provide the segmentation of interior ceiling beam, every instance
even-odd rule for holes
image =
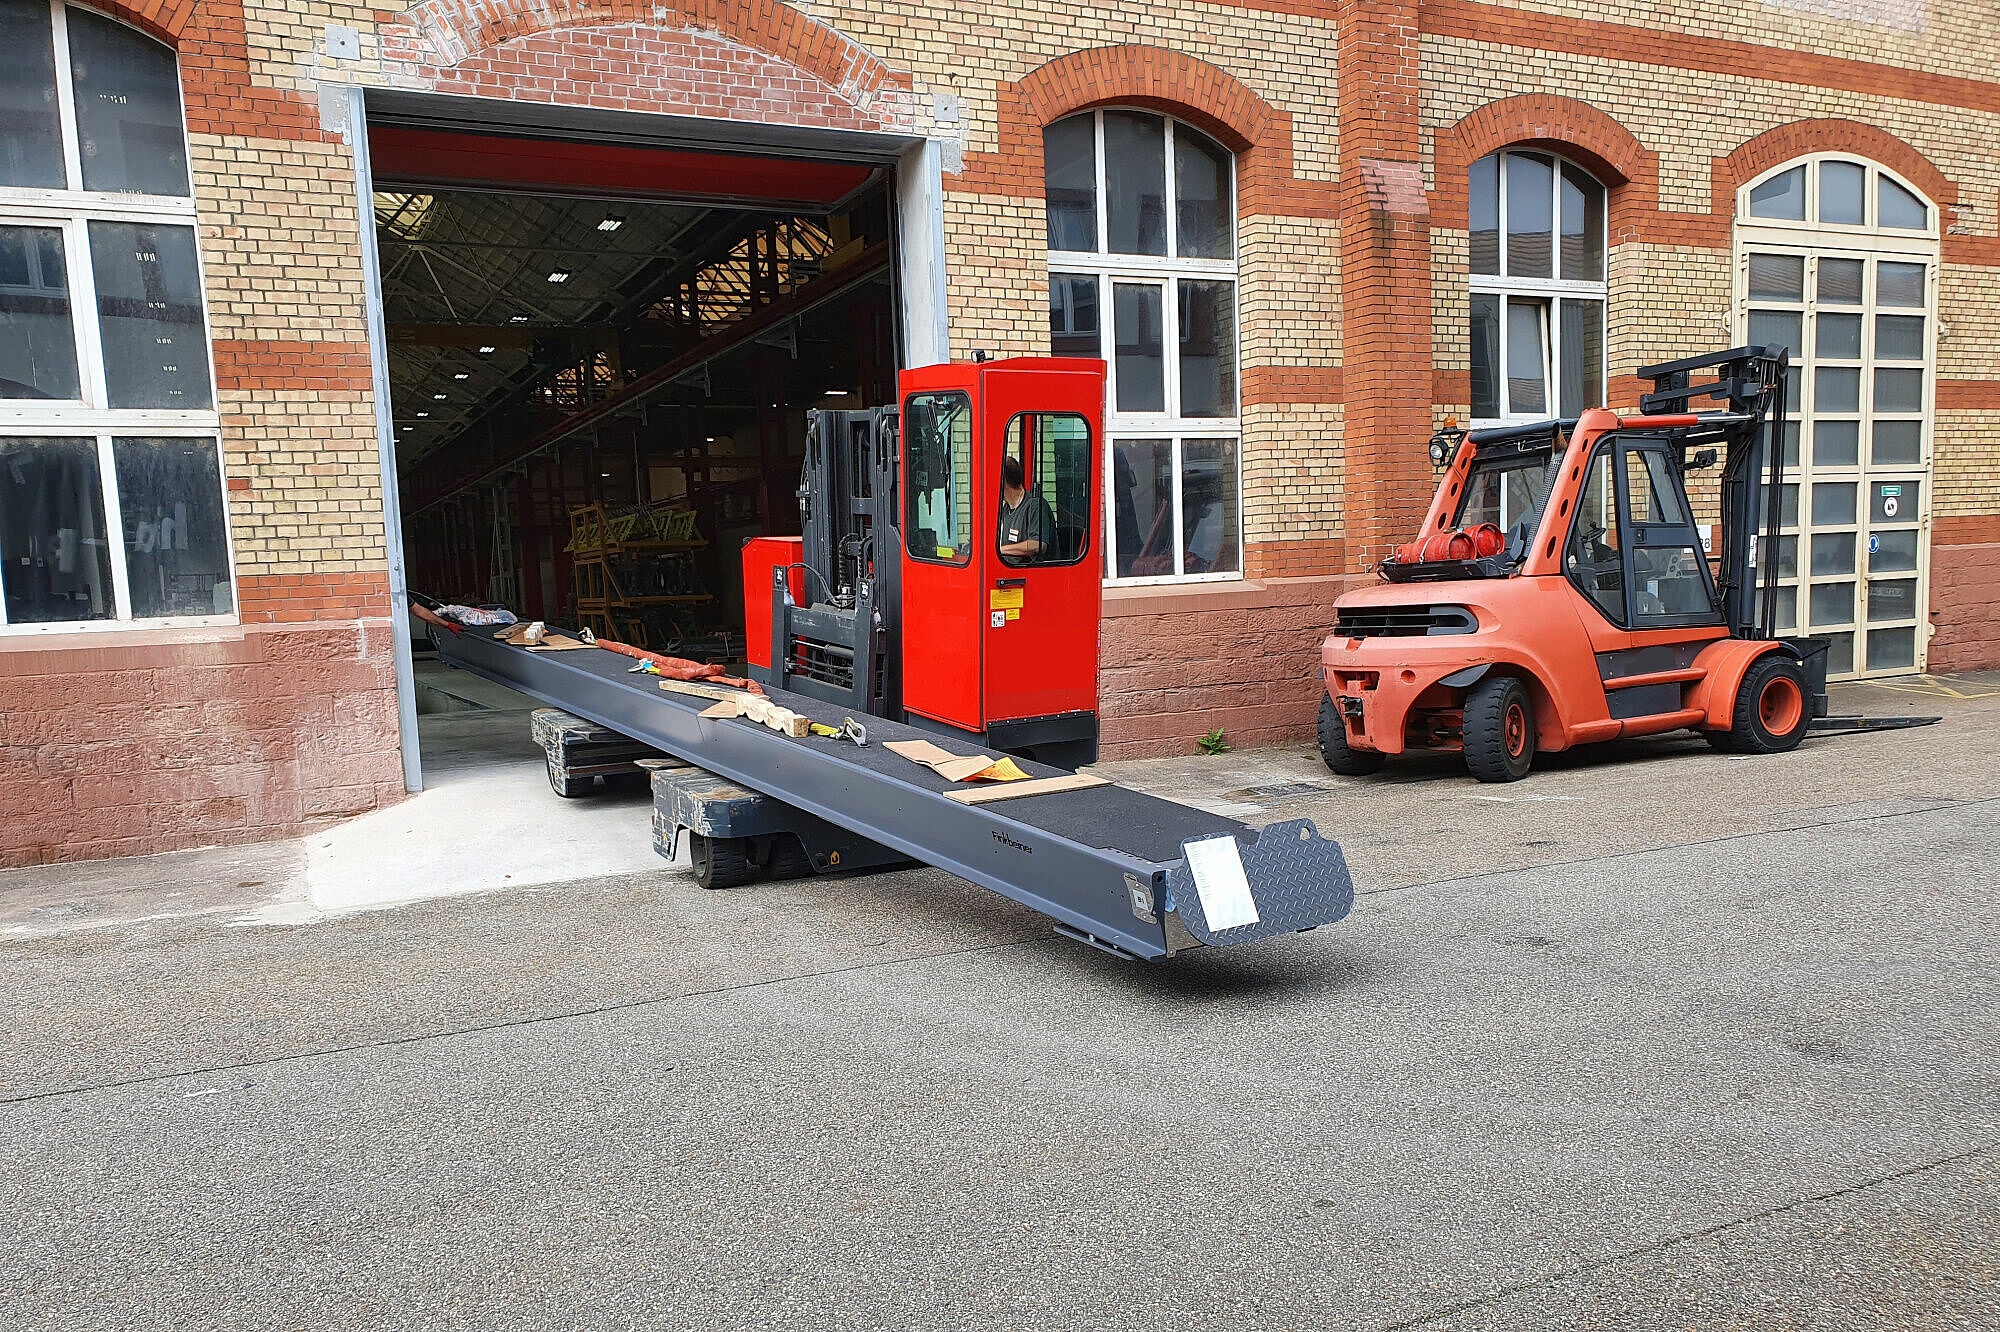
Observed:
[[[891,262],[892,243],[885,239],[867,248],[851,262],[804,285],[745,316],[686,352],[639,377],[622,389],[571,414],[553,426],[483,462],[477,462],[456,478],[413,477],[407,516],[415,516],[493,478],[569,436],[641,406],[671,386],[675,380],[733,350],[753,342],[757,337],[875,278]],[[437,470],[427,462],[422,471]]]
[[[611,324],[490,325],[444,323],[393,323],[386,326],[387,338],[391,344],[445,347],[477,347],[485,345],[531,350],[537,342],[554,335],[570,338],[590,338],[598,345],[614,345],[619,329]]]

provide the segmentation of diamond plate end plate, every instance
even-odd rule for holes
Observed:
[[[1254,842],[1240,835],[1236,839],[1246,881],[1260,918],[1255,922],[1219,931],[1210,930],[1185,856],[1168,871],[1167,904],[1194,938],[1208,945],[1231,945],[1337,922],[1350,912],[1354,894],[1351,876],[1338,842],[1322,837],[1311,820],[1294,820],[1271,825],[1255,835]]]

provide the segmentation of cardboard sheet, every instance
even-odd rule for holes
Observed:
[[[956,755],[927,740],[888,742],[885,747],[895,753],[930,768],[948,781],[959,782],[975,780],[1016,781],[1025,779],[1027,775],[1008,757],[995,758],[984,754],[968,756]]]

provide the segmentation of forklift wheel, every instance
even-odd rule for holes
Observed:
[[[591,775],[571,776],[561,772],[554,758],[549,756],[546,763],[550,787],[557,795],[566,798],[575,798],[586,794],[591,791],[595,778]]]
[[[769,853],[768,868],[771,879],[779,881],[812,877],[816,871],[812,860],[797,837],[787,833],[775,834]]]
[[[1323,694],[1319,708],[1317,734],[1319,750],[1327,767],[1336,774],[1346,776],[1363,776],[1379,771],[1386,757],[1378,751],[1353,749],[1348,743],[1345,723],[1330,695]]]
[[[1766,754],[1786,752],[1796,748],[1808,730],[1810,721],[1805,674],[1800,664],[1785,653],[1772,651],[1759,659],[1748,669],[1738,692],[1731,730],[1715,743],[1743,754]]]
[[[1463,749],[1469,773],[1483,783],[1515,782],[1528,774],[1534,757],[1536,737],[1532,703],[1524,684],[1514,677],[1489,675],[1468,689],[1463,712]]]
[[[716,838],[690,833],[690,857],[697,883],[704,889],[725,889],[751,882],[758,877],[758,870],[748,859],[746,839],[740,838]]]

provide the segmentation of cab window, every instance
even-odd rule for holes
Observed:
[[[972,525],[972,407],[968,395],[954,392],[911,395],[906,401],[903,419],[907,465],[906,470],[904,527],[908,553],[912,559],[961,565],[969,562]]]
[[[1612,461],[1617,455],[1615,445],[1604,445],[1597,451],[1586,472],[1565,553],[1565,571],[1576,586],[1615,624],[1625,624],[1626,609],[1617,499]]]
[[[995,478],[999,520],[996,530],[996,546],[1002,563],[1015,567],[1070,565],[1086,556],[1091,512],[1091,436],[1086,418],[1073,413],[1021,413],[1009,420],[1001,452],[1000,475]],[[1006,477],[1012,466],[1019,466],[1024,491],[1018,504],[1008,504]],[[1022,548],[1030,542],[1039,547],[1031,553]]]

